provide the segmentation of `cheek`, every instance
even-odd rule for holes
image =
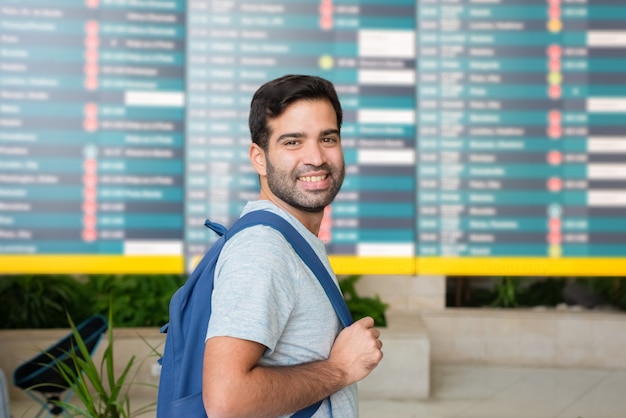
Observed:
[[[282,153],[274,155],[268,162],[271,164],[274,172],[288,173],[294,171],[298,166],[300,159],[295,153]]]
[[[334,166],[339,167],[343,166],[344,164],[344,158],[343,151],[340,149],[334,151],[329,154],[328,154],[327,158],[331,161]]]

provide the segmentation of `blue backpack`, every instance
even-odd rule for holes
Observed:
[[[240,231],[250,226],[262,224],[272,227],[280,231],[319,280],[344,326],[352,325],[352,318],[341,293],[313,249],[291,224],[281,217],[268,211],[260,210],[250,212],[239,218],[229,230],[219,224],[207,220],[204,224],[221,236],[210,248],[183,286],[171,298],[169,309],[169,323],[161,328],[161,333],[167,333],[163,356],[160,361],[162,366],[158,391],[157,418],[206,418],[202,397],[202,370],[205,342],[205,335],[211,312],[211,295],[213,288],[215,266],[220,253],[226,241]],[[320,401],[295,413],[291,418],[310,418],[323,402]]]

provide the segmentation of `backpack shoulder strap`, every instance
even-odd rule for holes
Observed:
[[[291,245],[299,256],[311,270],[318,279],[324,290],[331,302],[335,311],[344,327],[351,325],[353,321],[349,310],[340,290],[315,252],[305,239],[290,223],[280,216],[268,211],[262,210],[250,212],[240,219],[241,221],[238,226],[234,225],[225,234],[226,240],[233,234],[246,227],[255,224],[263,224],[274,228],[280,232]]]

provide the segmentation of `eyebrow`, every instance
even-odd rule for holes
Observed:
[[[276,142],[279,142],[285,139],[296,138],[300,138],[304,137],[304,134],[300,132],[295,132],[291,133],[286,133],[281,135],[277,138]]]
[[[298,138],[302,138],[305,136],[304,133],[300,132],[294,132],[290,133],[286,133],[281,135],[277,138],[276,142],[279,142],[286,139]],[[332,128],[320,132],[320,136],[325,136],[333,134],[335,134],[339,135],[339,130],[334,128]]]
[[[325,135],[335,134],[339,135],[339,130],[334,128],[330,129],[328,129],[324,131],[321,132],[321,136],[327,136]]]

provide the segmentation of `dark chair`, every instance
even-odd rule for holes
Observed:
[[[75,370],[75,365],[72,356],[83,358],[73,333],[69,334],[47,349],[40,354],[25,362],[14,371],[13,378],[15,386],[21,388],[32,398],[40,404],[41,408],[35,418],[47,411],[47,417],[63,414],[63,408],[57,403],[63,398],[64,402],[68,402],[73,392],[71,388],[74,382],[68,382],[58,371],[59,362],[67,365],[76,371],[75,375],[80,377],[80,370]],[[101,315],[94,315],[79,324],[76,328],[90,355],[93,354],[108,326],[107,320]]]

